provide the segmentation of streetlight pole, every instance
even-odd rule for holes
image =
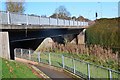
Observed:
[[[98,2],[99,7],[100,5],[99,9],[100,7],[100,13],[102,19],[102,3],[100,2]]]

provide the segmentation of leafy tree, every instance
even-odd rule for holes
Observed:
[[[85,18],[82,16],[80,16],[76,19],[79,21],[83,21]]]
[[[64,16],[67,17],[65,16],[69,17],[70,16],[70,12],[68,12],[66,8],[63,6],[59,6],[55,11],[55,13],[61,15],[59,16]]]
[[[68,11],[67,10],[64,6],[59,6],[55,11],[55,13],[49,17],[55,18],[68,19],[70,19],[70,12]]]
[[[22,0],[18,2],[14,2],[13,0],[7,0],[5,4],[6,6],[6,11],[19,13],[23,13],[25,9],[24,8],[24,1]]]
[[[57,18],[57,13],[56,15],[55,13],[50,16],[52,18]]]
[[[74,15],[72,18],[72,19],[76,20],[77,19]]]
[[[75,20],[82,21],[91,21],[89,19],[82,17],[84,16],[80,16]]]

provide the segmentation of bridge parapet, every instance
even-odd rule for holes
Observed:
[[[80,28],[81,27],[87,27],[88,26],[88,22],[84,22],[72,20],[58,19],[47,17],[43,17],[34,15],[22,14],[11,13],[3,11],[0,11],[0,18],[1,16],[0,20],[0,24],[5,25],[9,24],[10,25],[34,25],[38,26],[36,25],[45,26],[60,26],[64,27],[67,26],[71,27],[75,26]]]

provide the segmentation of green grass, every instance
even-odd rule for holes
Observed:
[[[0,57],[0,80],[1,80],[2,76],[2,64],[1,66],[2,62],[2,59]]]
[[[9,61],[5,59],[1,58],[3,59],[0,58],[2,61],[2,63],[1,62],[0,64],[2,64],[2,74],[2,78],[39,78],[34,74],[33,73],[31,70],[26,64],[14,61]]]
[[[109,78],[109,71],[105,69],[101,68],[98,67],[94,65],[90,65],[90,73],[92,78]],[[86,74],[87,75],[88,74],[87,69],[87,64],[83,62],[82,62],[79,60],[75,60],[76,73],[79,72],[82,74],[79,74],[84,76],[84,78],[87,78]],[[59,54],[51,53],[51,65],[59,67],[63,67],[62,62],[62,54]],[[73,62],[73,58],[71,57],[72,58],[68,57],[67,56],[66,54],[64,57],[65,68],[72,71],[73,73],[73,66],[74,68]],[[46,53],[42,53],[41,55],[41,59],[43,63],[49,64],[48,59],[48,54]],[[112,72],[113,78],[118,78],[119,75],[120,77],[120,74],[118,74],[114,72]]]
[[[85,62],[79,60],[80,58],[83,59],[85,57],[87,61],[87,55],[84,55],[84,57],[80,57],[80,54],[79,56],[71,54],[65,53],[51,53],[53,52],[50,53],[51,65],[58,67],[63,67],[62,60],[62,55],[64,55],[64,57],[65,69],[70,70],[72,73],[73,71],[73,66],[74,68],[73,59],[75,59],[75,63],[76,73],[79,75],[81,75],[85,78],[87,78],[88,73],[87,68],[87,63],[83,63]],[[109,74],[108,70],[101,68],[98,67],[94,65],[90,65],[90,73],[92,78],[109,78]],[[49,64],[49,55],[46,51],[46,53],[41,53],[40,56],[40,60],[42,63]],[[32,59],[30,60],[38,61],[37,56],[39,55],[35,54],[32,54],[31,58],[32,56]],[[114,72],[112,72],[112,77],[114,78],[118,78],[119,75],[120,77],[120,74],[118,74]]]

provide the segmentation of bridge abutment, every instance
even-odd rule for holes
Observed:
[[[85,44],[85,30],[87,29],[82,29],[84,30],[77,35],[77,41],[76,39],[77,43],[78,44]]]
[[[7,32],[0,32],[0,57],[8,59],[10,59],[10,52],[9,39],[9,33]]]
[[[74,39],[69,43],[78,44],[85,44],[85,29],[84,29],[78,34],[74,35]]]

